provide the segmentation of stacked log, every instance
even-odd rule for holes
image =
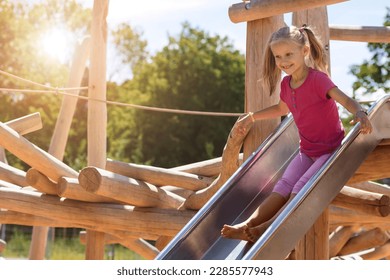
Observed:
[[[30,142],[19,134],[26,132],[22,122],[29,122],[28,127],[41,127],[37,125],[32,125],[30,120],[40,120],[33,116],[0,125],[1,145],[32,167],[26,172],[12,167],[5,163],[0,163],[0,223],[24,225],[36,227],[74,227],[105,234],[105,243],[118,243],[138,253],[144,258],[153,258],[192,217],[196,212],[185,208],[179,209],[190,195],[209,187],[223,170],[221,158],[170,169],[131,164],[107,159],[107,168],[87,167],[78,173],[57,159]],[[238,148],[233,160],[237,168],[241,160]],[[153,241],[153,247],[149,241]]]
[[[330,258],[339,259],[382,259],[390,256],[389,244],[390,236],[390,220],[389,216],[390,203],[388,187],[377,183],[366,182],[353,187],[345,186],[333,201],[330,210],[330,222],[333,228],[337,228],[330,234],[329,251]]]

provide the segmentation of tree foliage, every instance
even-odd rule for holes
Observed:
[[[357,79],[353,84],[353,88],[354,92],[360,89],[364,89],[367,94],[377,92],[378,90],[382,90],[387,93],[390,91],[390,43],[369,43],[368,46],[369,51],[373,54],[370,60],[366,60],[360,65],[355,65],[351,67],[351,72]],[[390,9],[387,7],[387,13],[385,19],[384,26],[390,26]]]
[[[207,32],[191,27],[189,23],[184,23],[181,33],[176,37],[170,35],[168,44],[151,59],[151,63],[145,65],[136,72],[134,78],[135,85],[145,97],[145,104],[154,107],[199,111],[224,112],[242,112],[243,108],[245,68],[244,56],[234,49],[227,37],[210,36]],[[220,156],[228,134],[236,118],[184,115],[145,111],[137,113],[136,125],[141,137],[138,143],[138,148],[141,152],[143,161],[160,166],[173,166]]]

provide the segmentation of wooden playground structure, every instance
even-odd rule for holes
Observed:
[[[12,153],[31,167],[26,173],[7,164],[4,153],[0,153],[0,224],[13,224],[34,226],[29,259],[44,259],[48,227],[85,228],[87,232],[80,237],[86,244],[86,259],[104,259],[104,244],[119,243],[147,259],[153,259],[238,168],[242,158],[247,158],[278,125],[278,120],[259,121],[245,137],[239,136],[234,125],[221,157],[170,169],[120,162],[106,157],[106,140],[107,106],[102,101],[106,100],[106,19],[108,11],[108,0],[94,0],[91,37],[78,46],[72,64],[68,87],[79,87],[88,58],[90,63],[88,93],[89,98],[88,127],[88,166],[77,172],[62,162],[69,131],[76,105],[78,92],[72,91],[75,96],[64,96],[55,129],[47,153],[21,135],[40,129],[42,125],[39,114],[33,114],[16,120],[0,123],[0,146]],[[286,259],[342,259],[351,254],[362,259],[377,259],[390,258],[390,187],[372,181],[390,177],[390,139],[383,141],[370,155],[309,231]],[[259,110],[277,102],[278,94],[271,96],[258,85],[261,55],[271,33],[285,24],[283,14],[293,12],[292,25],[308,24],[316,28],[329,51],[329,40],[343,40],[365,42],[390,42],[390,29],[386,27],[329,27],[326,5],[336,4],[344,0],[295,0],[251,0],[232,5],[229,9],[229,17],[233,23],[247,22],[245,105],[246,112]],[[0,254],[7,244],[0,242]],[[243,145],[243,156],[239,153]]]

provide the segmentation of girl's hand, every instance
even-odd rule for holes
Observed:
[[[360,131],[362,134],[370,134],[372,131],[372,126],[370,121],[368,118],[367,114],[363,111],[358,111],[355,115],[353,120],[349,123],[354,124],[360,122],[361,126]]]
[[[237,122],[237,133],[241,135],[245,135],[252,126],[255,120],[254,121],[253,113],[247,113],[240,116]]]

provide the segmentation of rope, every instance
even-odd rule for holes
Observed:
[[[49,86],[34,82],[0,70],[0,74],[2,74],[22,81],[28,83],[45,88],[49,90],[38,90],[20,89],[16,89],[0,88],[0,91],[5,92],[10,92],[33,93],[50,93],[59,94],[76,98],[89,101],[94,101],[107,104],[108,105],[112,105],[130,108],[132,108],[150,111],[169,113],[183,114],[194,115],[213,116],[236,117],[242,115],[242,113],[233,113],[215,112],[195,111],[175,109],[161,108],[149,106],[140,105],[104,100],[81,96],[66,92],[66,91],[77,90],[86,90],[90,87],[66,88],[57,88]]]

